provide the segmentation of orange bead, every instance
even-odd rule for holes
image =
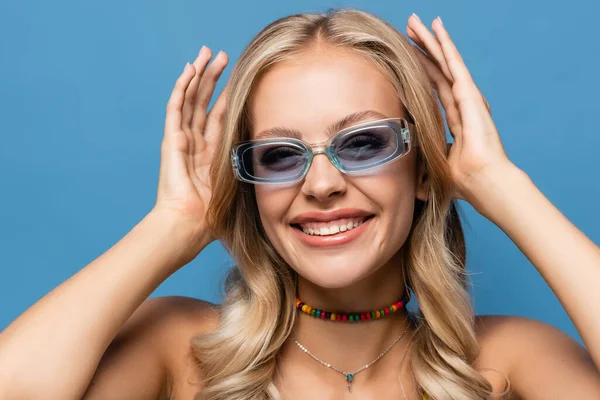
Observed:
[[[334,321],[336,320],[336,315],[335,313],[331,313],[330,318],[333,322]]]

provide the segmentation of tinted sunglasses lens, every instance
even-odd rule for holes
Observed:
[[[241,147],[238,151],[238,157],[241,161],[241,165],[242,171],[246,178],[251,180],[267,182],[283,182],[297,179],[304,171],[308,159],[306,149],[296,144],[279,142],[275,143],[268,143],[252,144]]]
[[[337,139],[334,145],[334,152],[338,160],[346,170],[359,170],[373,167],[386,162],[402,154],[403,148],[399,142],[399,138],[395,131],[392,127],[384,125],[365,127],[365,128],[351,132]]]

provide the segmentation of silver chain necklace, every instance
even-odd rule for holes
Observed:
[[[406,327],[400,336],[386,349],[377,357],[372,361],[353,372],[347,372],[333,366],[329,363],[327,363],[317,357],[313,354],[305,347],[297,341],[295,337],[292,336],[292,338],[299,348],[309,355],[314,359],[323,365],[340,373],[344,375],[348,384],[348,389],[351,393],[351,385],[354,379],[354,375],[370,367],[382,357],[404,336],[408,330],[410,324],[406,323]]]

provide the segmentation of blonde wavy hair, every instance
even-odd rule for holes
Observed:
[[[417,329],[414,340],[411,364],[418,390],[435,399],[487,399],[491,392],[491,384],[471,366],[478,354],[474,316],[467,288],[468,280],[465,271],[466,250],[460,219],[452,197],[453,189],[446,157],[446,143],[443,119],[432,84],[408,40],[392,26],[378,17],[359,10],[341,9],[324,13],[291,15],[269,24],[255,37],[240,56],[229,78],[228,98],[222,140],[215,154],[211,172],[213,195],[208,212],[209,225],[237,264],[227,275],[220,322],[215,330],[195,337],[192,341],[193,352],[203,372],[204,387],[195,400],[220,400],[281,399],[274,382],[279,350],[290,335],[295,321],[296,272],[280,257],[262,228],[252,186],[235,180],[229,158],[232,143],[247,139],[249,133],[248,102],[253,89],[263,74],[276,64],[293,58],[320,44],[346,49],[373,62],[387,77],[396,90],[399,100],[416,126],[415,139],[418,163],[423,163],[429,180],[429,192],[427,202],[416,200],[415,213],[410,233],[403,247],[407,284],[418,301],[420,313],[413,316]]]

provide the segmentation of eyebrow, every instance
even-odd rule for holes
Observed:
[[[388,118],[387,116],[374,110],[365,110],[352,113],[346,116],[332,124],[327,128],[326,132],[329,138],[330,137],[341,130],[345,128],[369,119],[384,119]],[[301,139],[302,133],[295,129],[284,127],[274,127],[262,131],[255,135],[255,139],[260,139],[284,137],[289,137],[299,139]]]

